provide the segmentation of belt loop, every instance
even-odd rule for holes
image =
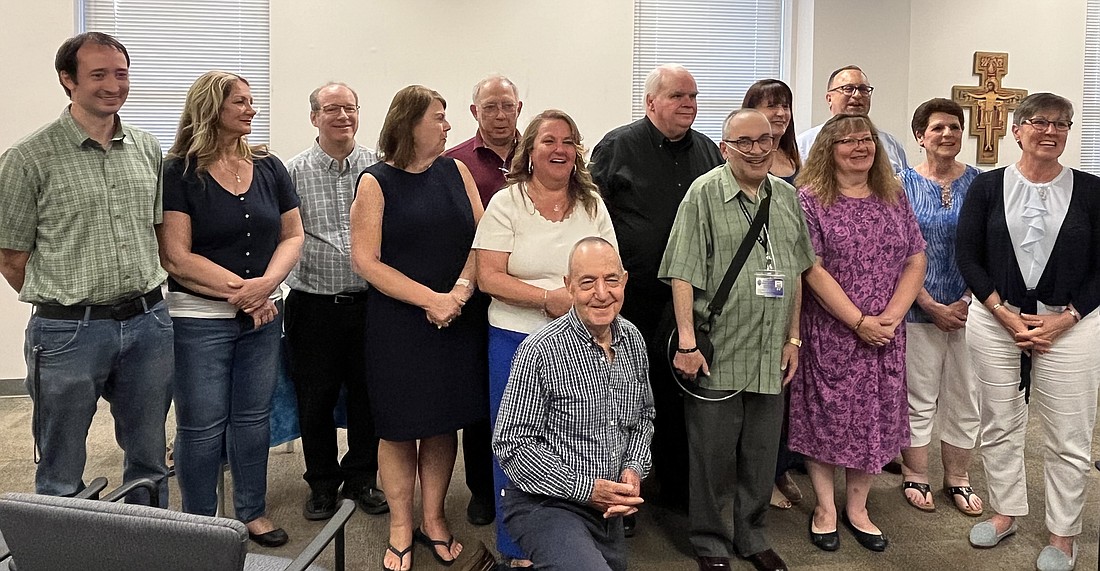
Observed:
[[[149,314],[150,310],[148,306],[147,301],[144,295],[143,295],[138,299],[140,299],[141,305],[143,309],[143,313]]]
[[[85,307],[84,315],[82,323],[83,326],[87,327],[91,318],[92,305],[91,307],[90,305]]]

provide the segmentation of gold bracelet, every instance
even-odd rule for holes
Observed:
[[[996,303],[991,309],[991,313],[993,313],[997,310],[1003,307],[1004,307],[1002,303]]]
[[[861,316],[857,322],[853,327],[852,330],[857,332],[859,328],[864,321],[866,316],[865,314],[861,314]]]
[[[790,337],[787,342],[795,346],[800,348],[802,345],[802,340],[798,338],[794,337]]]

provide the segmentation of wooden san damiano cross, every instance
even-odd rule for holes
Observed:
[[[970,108],[970,135],[978,137],[977,165],[995,165],[998,161],[1000,140],[1007,133],[1008,121],[1008,112],[1014,109],[1027,94],[1026,90],[1001,87],[1001,81],[1007,73],[1007,53],[978,51],[974,55],[973,72],[981,77],[978,86],[967,86],[957,85],[952,87],[952,99],[961,105]]]

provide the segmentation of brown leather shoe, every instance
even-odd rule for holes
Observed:
[[[762,571],[787,571],[788,567],[781,557],[771,549],[766,550],[746,556],[745,559],[753,564],[756,569]]]
[[[730,570],[731,566],[730,559],[726,557],[717,557],[699,556],[697,559],[700,571],[717,571]]]

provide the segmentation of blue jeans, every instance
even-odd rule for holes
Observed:
[[[513,359],[519,345],[528,335],[526,334],[490,326],[488,338],[489,374],[490,421],[494,429],[503,395],[507,384]],[[527,559],[523,552],[506,528],[503,516],[496,519],[497,549],[505,557],[515,559]],[[496,512],[503,515],[502,491],[513,486],[511,482],[500,466],[498,458],[493,454],[493,476],[495,491]]]
[[[237,519],[247,523],[265,514],[271,401],[279,371],[282,327],[281,314],[274,321],[254,330],[250,319],[220,319],[176,318],[175,360],[175,392],[177,430],[174,456],[184,512],[205,515],[215,515],[217,507],[217,482],[224,462],[228,460],[233,482],[234,507]]]
[[[165,421],[171,399],[173,324],[164,301],[125,321],[45,319],[32,315],[26,330],[24,351],[28,370],[26,385],[34,404],[32,427],[41,458],[36,471],[36,493],[49,495],[70,496],[82,491],[88,431],[100,397],[110,402],[116,440],[124,452],[124,481],[148,478],[160,485],[160,506],[168,506],[167,468],[165,461]],[[143,502],[144,492],[135,492],[127,501]]]

